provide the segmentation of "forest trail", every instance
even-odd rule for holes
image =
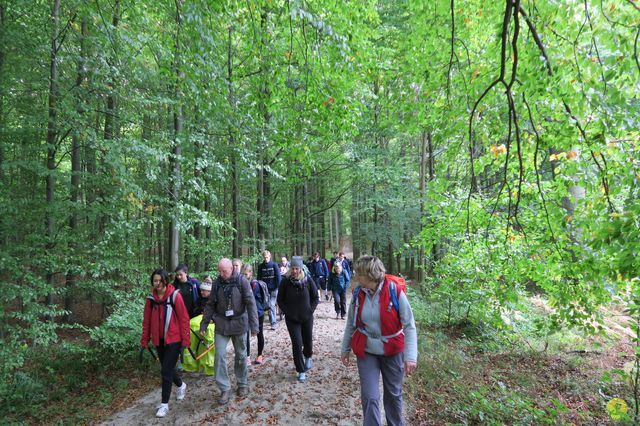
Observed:
[[[182,375],[189,387],[185,400],[179,403],[175,401],[175,386],[171,396],[169,416],[161,420],[155,417],[156,406],[160,401],[160,387],[138,400],[129,408],[113,415],[104,421],[104,425],[141,424],[281,425],[357,425],[362,423],[357,369],[354,360],[347,369],[340,363],[339,356],[345,321],[336,319],[332,301],[321,301],[315,313],[313,358],[314,368],[309,372],[305,383],[298,383],[292,359],[290,341],[284,322],[279,322],[276,332],[265,327],[265,363],[258,366],[254,365],[249,368],[250,395],[239,399],[235,394],[235,380],[232,363],[233,358],[229,350],[228,363],[234,393],[230,403],[222,407],[217,404],[219,393],[213,377],[188,373]],[[256,357],[256,338],[251,339],[251,359]]]

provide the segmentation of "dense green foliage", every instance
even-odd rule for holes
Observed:
[[[83,300],[101,305],[98,326],[82,317],[95,350],[132,350],[148,272],[159,265],[173,269],[178,260],[188,262],[196,272],[210,271],[223,254],[253,259],[265,246],[277,254],[307,254],[353,246],[353,254],[373,253],[383,258],[390,272],[414,276],[434,302],[446,307],[444,321],[481,320],[502,330],[514,326],[506,320],[526,289],[544,293],[554,311],[537,321],[538,331],[549,332],[568,325],[598,332],[602,305],[614,300],[631,303],[631,314],[638,316],[640,256],[640,115],[639,6],[634,0],[570,1],[323,1],[286,0],[176,2],[0,0],[0,282],[1,396],[24,380],[13,374],[29,356],[29,351],[58,341],[56,329],[79,318]]]

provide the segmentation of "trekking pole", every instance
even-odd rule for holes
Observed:
[[[147,347],[147,349],[154,359],[155,360],[160,363],[160,361],[158,357],[153,351],[151,348],[152,347]]]
[[[210,346],[207,346],[207,349],[201,353],[201,354],[196,357],[196,361],[198,361],[202,358],[210,351],[215,347],[215,344],[211,344]]]
[[[196,359],[196,356],[190,347],[187,347],[187,349],[189,353],[193,359]]]
[[[196,347],[196,353],[198,352],[200,344],[203,343],[203,338],[197,333],[192,329],[189,330],[193,333],[193,335],[198,339],[198,343]],[[206,347],[206,344],[205,345]],[[194,357],[195,359],[195,356]]]

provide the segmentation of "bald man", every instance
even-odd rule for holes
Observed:
[[[249,391],[246,357],[246,335],[249,329],[254,337],[259,331],[257,309],[253,292],[249,283],[243,275],[236,272],[230,259],[224,258],[218,262],[219,276],[214,282],[208,303],[205,307],[202,321],[200,325],[200,334],[204,335],[207,327],[212,319],[215,324],[215,359],[214,366],[216,383],[221,392],[219,402],[222,406],[229,402],[231,395],[231,387],[227,367],[226,357],[228,342],[232,341],[235,353],[234,366],[237,382],[237,397],[245,397]]]

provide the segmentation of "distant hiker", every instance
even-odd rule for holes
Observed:
[[[326,261],[320,257],[320,252],[316,252],[313,254],[313,258],[309,264],[309,268],[312,278],[319,288],[321,288],[324,294],[325,300],[328,300],[329,298],[327,290],[327,280],[329,273]]]
[[[291,339],[294,362],[299,381],[303,383],[306,379],[306,373],[313,365],[312,357],[313,353],[313,314],[319,302],[317,288],[312,278],[304,274],[302,257],[294,256],[291,261],[291,267],[287,276],[283,279],[277,302],[281,310],[285,315],[285,322]]]
[[[206,276],[203,280],[200,286],[200,294],[199,303],[194,316],[190,321],[191,341],[190,350],[184,352],[182,367],[184,371],[191,372],[201,372],[207,375],[214,375],[215,351],[210,346],[214,344],[215,332],[215,328],[214,324],[209,324],[205,336],[203,337],[197,334],[203,317],[203,312],[211,292],[213,280],[210,276]]]
[[[242,268],[243,264],[242,260],[238,258],[234,258],[232,261],[233,269],[233,273],[236,274],[241,274],[242,272]]]
[[[351,266],[349,262],[344,253],[345,252],[339,252],[338,257],[340,263],[343,268],[349,275],[350,276],[352,275]]]
[[[176,273],[173,285],[181,294],[185,305],[191,319],[196,316],[195,312],[199,301],[199,290],[200,282],[194,278],[190,277],[188,274],[188,266],[183,263],[178,265],[174,272]]]
[[[272,331],[276,329],[276,303],[278,295],[278,289],[280,285],[281,278],[279,266],[271,260],[271,251],[265,250],[262,254],[263,258],[263,262],[258,265],[257,279],[265,282],[267,285],[270,292],[270,309],[268,314]]]
[[[346,292],[350,285],[350,276],[347,271],[343,269],[342,264],[339,262],[335,264],[329,277],[328,286],[328,290],[332,292],[334,301],[334,306],[336,314],[336,319],[340,318],[345,320],[346,310]]]
[[[198,302],[198,306],[194,310],[194,317],[200,315],[204,314],[204,308],[208,302],[209,297],[212,289],[213,280],[210,276],[206,276],[200,285],[200,293],[199,291],[200,296]]]
[[[218,263],[219,276],[214,282],[209,301],[205,308],[203,319],[200,325],[200,334],[204,335],[208,324],[212,319],[215,324],[215,378],[217,385],[221,392],[219,401],[221,405],[227,404],[231,396],[231,387],[228,374],[226,357],[228,342],[232,341],[235,353],[234,367],[237,383],[237,396],[242,397],[247,395],[249,391],[246,360],[246,332],[251,329],[252,335],[257,335],[259,328],[255,299],[249,283],[241,274],[234,273],[231,259],[223,258]]]
[[[417,366],[417,334],[413,314],[406,295],[385,274],[385,266],[376,256],[362,256],[354,263],[355,278],[359,284],[349,305],[347,323],[344,333],[341,360],[346,367],[349,363],[351,350],[356,354],[361,390],[361,400],[364,425],[381,425],[379,401],[380,401],[379,380],[382,374],[384,393],[383,401],[387,425],[403,425],[402,407],[403,403],[402,392],[404,373],[411,374]]]
[[[169,282],[168,273],[163,269],[156,269],[151,275],[150,280],[153,292],[148,296],[145,304],[142,328],[141,345],[143,349],[147,349],[150,340],[156,348],[161,367],[162,386],[161,403],[156,413],[156,417],[164,417],[168,414],[169,408],[168,404],[172,388],[172,383],[177,386],[177,401],[184,400],[186,393],[186,383],[184,383],[176,370],[176,366],[181,349],[189,347],[190,343],[189,316],[181,295]]]
[[[253,278],[253,268],[249,265],[244,265],[243,270],[243,274],[251,286],[256,303],[258,318],[259,330],[257,336],[257,350],[258,354],[253,364],[263,364],[264,335],[263,331],[264,313],[264,296],[262,292],[260,282]],[[247,348],[246,352],[247,356],[247,364],[250,364],[250,333],[247,331]]]
[[[286,256],[281,256],[281,259],[278,265],[281,277],[283,277],[288,273],[290,266],[290,264]]]

